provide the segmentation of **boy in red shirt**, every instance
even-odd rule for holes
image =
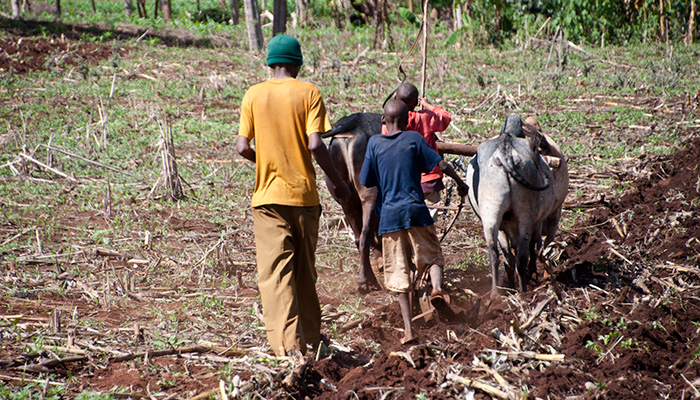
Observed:
[[[398,88],[396,94],[396,99],[403,101],[409,110],[407,130],[416,131],[420,133],[433,150],[438,151],[436,141],[435,132],[442,132],[447,129],[451,121],[451,115],[446,110],[439,106],[434,106],[429,103],[425,97],[419,97],[418,89],[412,84],[408,82],[404,82]],[[421,187],[424,193],[426,204],[432,205],[440,202],[441,196],[441,192],[445,187],[442,181],[443,173],[437,166],[431,172],[421,174]],[[435,210],[431,210],[431,216],[435,217]],[[422,108],[418,111],[413,110],[418,106]],[[383,133],[385,134],[385,128],[383,127]]]

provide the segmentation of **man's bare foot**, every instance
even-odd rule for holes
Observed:
[[[290,350],[287,354],[289,358],[293,365],[293,369],[291,373],[283,380],[283,385],[291,388],[300,385],[301,382],[308,366],[305,358],[300,350]]]

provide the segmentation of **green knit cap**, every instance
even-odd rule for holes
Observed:
[[[296,38],[285,34],[280,34],[271,39],[268,45],[267,65],[271,66],[275,64],[282,64],[303,65],[303,58],[300,45]]]

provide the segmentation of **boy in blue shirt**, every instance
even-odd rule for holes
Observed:
[[[411,266],[415,266],[417,279],[422,278],[428,272],[432,284],[431,301],[438,309],[445,304],[442,286],[442,273],[445,262],[435,228],[421,188],[421,172],[428,173],[436,166],[457,182],[459,195],[467,195],[468,188],[452,167],[436,153],[417,131],[405,131],[408,121],[408,109],[405,103],[399,100],[390,100],[385,106],[382,122],[387,128],[386,134],[372,136],[369,140],[360,176],[360,183],[368,187],[378,187],[377,210],[380,216],[378,235],[382,238],[385,284],[387,289],[398,293],[398,299],[404,324],[404,336],[401,340],[402,345],[416,339],[412,331],[412,312],[410,308],[409,293],[413,290],[410,275]]]

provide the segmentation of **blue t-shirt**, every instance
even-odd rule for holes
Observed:
[[[424,195],[420,184],[421,172],[428,173],[443,159],[430,147],[420,133],[413,131],[404,131],[391,135],[374,135],[369,139],[364,161],[360,175],[360,183],[368,187],[378,187],[377,212],[380,216],[378,235],[415,227],[424,227],[434,224],[424,200]]]

